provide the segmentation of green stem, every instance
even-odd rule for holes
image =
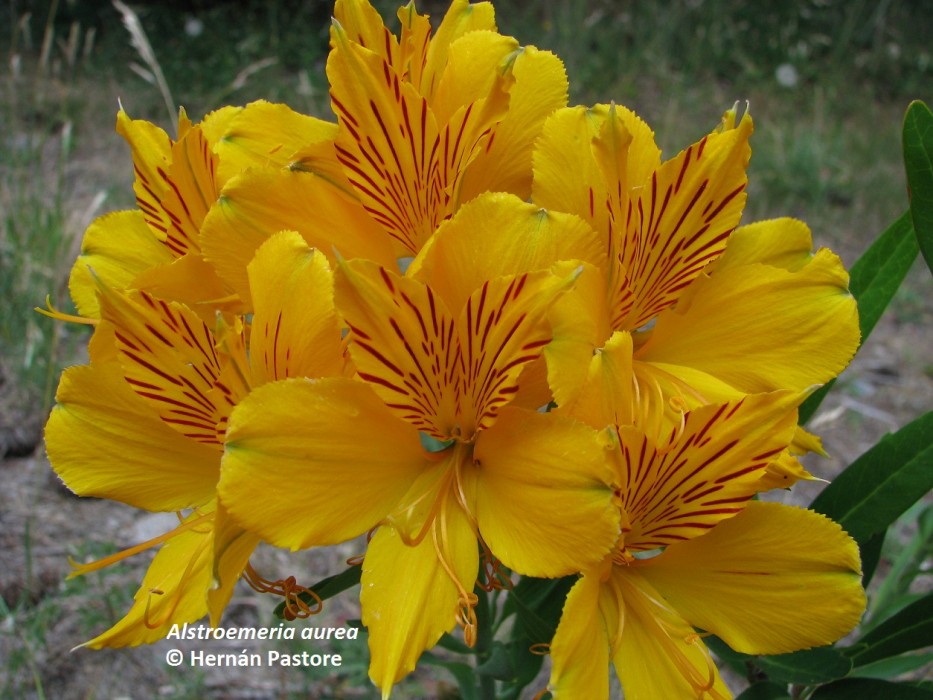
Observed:
[[[491,657],[493,638],[492,619],[489,594],[477,585],[475,590],[478,600],[475,608],[477,623],[477,630],[476,653],[477,665],[481,665]],[[492,676],[485,674],[477,674],[479,695],[484,700],[495,700],[496,694],[495,680]]]

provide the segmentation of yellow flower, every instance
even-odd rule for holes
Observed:
[[[96,570],[150,547],[162,545],[144,579],[130,611],[116,625],[87,643],[91,647],[132,645],[160,640],[173,623],[194,621],[208,612],[216,625],[242,571],[257,587],[275,590],[277,586],[258,577],[247,562],[259,538],[231,522],[216,498],[224,431],[231,410],[252,388],[282,377],[340,375],[347,370],[333,301],[332,274],[324,256],[310,249],[295,232],[281,232],[263,245],[248,269],[255,304],[249,333],[240,320],[232,327],[221,322],[213,330],[187,305],[162,300],[145,292],[100,288],[101,319],[90,345],[91,365],[67,369],[60,383],[55,407],[45,430],[50,463],[66,484],[79,495],[109,498],[152,511],[190,511],[175,530],[99,562],[79,566],[76,574]],[[295,606],[294,588],[283,584],[276,589]]]
[[[737,651],[752,654],[778,654],[831,643],[847,633],[858,621],[865,607],[857,545],[837,524],[814,512],[776,504],[748,501],[760,488],[760,480],[771,458],[785,449],[794,434],[796,396],[782,392],[749,396],[738,401],[701,407],[686,414],[683,427],[673,440],[660,442],[631,426],[618,427],[619,456],[617,472],[623,527],[614,553],[599,566],[585,571],[570,592],[551,649],[553,663],[550,686],[555,698],[607,698],[609,690],[606,668],[612,660],[627,699],[688,698],[731,698],[696,628],[718,636]]]
[[[660,426],[671,428],[680,423],[684,409],[738,398],[745,394],[785,389],[800,393],[837,375],[853,355],[859,339],[855,299],[848,293],[848,277],[838,257],[825,249],[813,254],[809,230],[799,221],[779,219],[737,228],[744,205],[752,121],[747,113],[738,120],[734,109],[726,113],[718,129],[663,163],[651,130],[633,112],[617,106],[561,109],[547,121],[535,154],[534,202],[551,209],[575,213],[589,222],[603,237],[603,255],[597,280],[580,280],[577,304],[565,303],[555,321],[555,336],[566,336],[566,352],[549,358],[549,379],[559,406],[598,425],[639,420],[657,434]],[[790,455],[784,455],[769,477],[773,485],[786,485],[807,474]],[[628,416],[605,415],[598,405],[600,396],[621,392],[630,396],[629,405],[612,404]],[[801,430],[793,445],[795,453],[818,448],[816,439]]]
[[[286,169],[246,173],[227,184],[220,204],[208,215],[203,232],[203,247],[221,277],[246,300],[248,288],[242,269],[260,243],[275,231],[292,228],[329,256],[334,246],[345,259],[366,258],[392,269],[398,257],[412,257],[436,230],[461,204],[486,191],[506,191],[527,200],[531,191],[533,145],[548,114],[567,103],[567,82],[562,63],[553,54],[518,45],[515,39],[497,34],[491,4],[455,0],[433,33],[427,16],[417,14],[412,3],[400,9],[401,36],[391,33],[367,0],[340,0],[336,4],[327,69],[332,105],[340,123],[329,140],[317,142],[294,155]]]
[[[612,505],[611,473],[598,431],[567,418],[516,406],[523,370],[537,359],[550,340],[546,311],[573,282],[579,262],[557,262],[577,258],[593,235],[576,217],[549,214],[510,195],[483,195],[467,205],[439,230],[405,277],[367,260],[343,261],[336,273],[336,304],[349,330],[350,351],[360,379],[291,380],[271,383],[253,392],[231,414],[219,490],[222,501],[236,519],[271,543],[294,549],[340,542],[381,525],[370,542],[363,566],[361,601],[372,653],[370,676],[387,697],[393,684],[413,668],[421,652],[460,622],[470,643],[475,637],[474,589],[479,565],[478,541],[487,559],[494,556],[516,571],[537,576],[560,576],[600,563],[618,535],[618,512]],[[422,449],[420,433],[448,444],[445,450],[431,454]]]
[[[182,109],[176,141],[151,122],[132,119],[121,109],[117,117],[117,130],[131,146],[135,176],[136,210],[109,213],[95,220],[84,235],[80,254],[72,270],[69,283],[71,294],[80,315],[93,319],[100,317],[95,278],[112,289],[144,289],[161,297],[184,302],[199,310],[203,319],[211,322],[216,309],[243,310],[239,299],[231,298],[232,287],[225,283],[205,257],[201,244],[201,232],[205,219],[228,180],[245,170],[283,167],[295,151],[321,139],[333,137],[331,124],[295,113],[284,105],[256,102],[244,107],[225,107],[210,114],[200,124],[192,124]]]

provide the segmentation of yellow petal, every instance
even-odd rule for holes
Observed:
[[[857,348],[859,337],[855,299],[847,291],[848,278],[838,257],[825,249],[818,252],[806,266],[796,272],[759,264],[730,267],[698,279],[689,301],[660,315],[648,342],[636,352],[636,358],[648,362],[682,366],[703,371],[743,392],[760,392],[783,388],[801,391],[815,384],[824,383],[841,372]]]
[[[273,234],[283,230],[297,230],[311,247],[316,248],[333,260],[335,246],[345,258],[364,257],[378,261],[384,265],[395,265],[395,255],[381,228],[375,224],[358,203],[341,192],[329,181],[310,172],[284,170],[253,170],[236,177],[227,183],[220,198],[204,221],[201,243],[204,255],[227,285],[235,291],[248,307],[251,303],[247,267],[259,246]]]
[[[559,260],[576,260],[598,264],[604,250],[596,233],[577,217],[543,209],[509,194],[486,193],[463,205],[451,219],[443,224],[419,256],[413,261],[406,274],[427,284],[445,300],[451,310],[460,310],[471,294],[490,279],[551,268]]]
[[[46,426],[46,445],[52,467],[68,487],[80,495],[111,499],[149,510],[176,510],[201,504],[213,497],[219,469],[219,454],[215,450],[187,438],[168,427],[144,401],[135,395],[123,379],[121,368],[115,363],[70,368],[63,374],[56,397],[57,403]]]
[[[762,491],[780,488],[787,489],[800,480],[816,480],[818,479],[805,469],[797,458],[792,455],[789,450],[785,450],[775,460],[768,464],[766,471],[759,481],[757,488]]]
[[[154,296],[185,304],[201,317],[205,323],[213,324],[218,311],[225,311],[231,313],[242,313],[246,310],[239,298],[232,294],[230,289],[217,274],[214,268],[197,252],[189,252],[182,257],[141,272],[133,281],[132,288],[143,290]]]
[[[605,263],[616,261],[621,250],[624,216],[634,188],[640,188],[660,163],[660,152],[649,127],[631,111],[615,105],[597,105],[591,108],[575,107],[560,109],[547,119],[534,153],[534,176],[533,199],[538,204],[553,210],[570,212],[582,217],[603,237]]]
[[[260,247],[248,268],[254,311],[250,341],[250,367],[253,386],[276,379],[305,376],[309,377],[334,376],[342,373],[344,365],[340,326],[336,314],[333,297],[333,277],[326,257],[320,252],[311,249],[300,235],[294,232],[281,232],[273,236]]]
[[[567,597],[559,624],[550,646],[552,667],[548,688],[555,700],[582,698],[596,699],[609,697],[609,656],[610,634],[606,621],[600,610],[599,601],[601,584],[599,574],[582,576],[574,585]]]
[[[165,638],[174,624],[190,623],[204,616],[207,611],[207,594],[211,581],[211,552],[212,530],[209,524],[203,527],[195,527],[174,536],[162,546],[150,565],[128,613],[108,630],[82,645],[94,649],[107,647],[114,648],[152,643]],[[188,521],[201,517],[200,512],[189,516]]]
[[[593,355],[588,367],[585,383],[572,402],[560,406],[559,411],[598,429],[609,426],[632,424],[635,418],[635,404],[632,362],[632,339],[630,333],[618,331],[612,335],[607,343]]]
[[[632,550],[650,550],[702,534],[724,519],[734,517],[757,491],[757,484],[767,466],[791,441],[796,424],[797,397],[792,394],[751,395],[740,401],[701,407],[686,414],[682,430],[671,437],[669,444],[662,442],[660,446],[640,429],[630,426],[619,427],[617,432],[621,448],[621,459],[618,477],[623,509],[631,522],[632,530],[625,535],[625,546]]]
[[[234,176],[251,167],[266,167],[279,168],[288,165],[295,153],[312,144],[333,141],[337,131],[337,124],[298,113],[284,104],[271,103],[261,100],[249,104],[229,120],[221,138],[216,143],[215,150],[220,158],[217,179],[221,186]]]
[[[222,362],[215,349],[215,338],[205,323],[186,306],[173,302],[169,303],[142,292],[123,293],[101,288],[102,319],[114,324],[116,346],[126,381],[136,393],[168,425],[187,438],[220,449],[217,424],[228,413],[233,401],[215,389],[222,367]]]
[[[659,167],[651,176],[633,202],[635,212],[627,231],[620,258],[632,294],[631,307],[615,324],[616,328],[636,329],[676,302],[680,292],[696,278],[707,264],[722,254],[730,235],[739,222],[745,202],[746,170],[751,153],[748,143],[752,130],[751,117],[746,113],[736,128],[708,135]]]
[[[370,677],[387,698],[394,683],[413,670],[422,652],[434,646],[443,633],[451,631],[457,623],[458,610],[462,609],[469,621],[470,602],[463,594],[471,595],[478,571],[479,560],[477,542],[468,520],[451,493],[447,495],[444,508],[425,539],[415,547],[405,545],[391,527],[380,527],[370,543],[364,560],[361,587],[362,620],[369,630]],[[476,635],[475,628],[467,633]]]
[[[219,487],[220,498],[235,519],[270,543],[294,549],[338,543],[372,529],[395,506],[428,463],[416,431],[392,415],[366,384],[341,378],[314,380],[292,379],[262,385],[241,401],[231,415]]]
[[[116,130],[131,146],[135,176],[134,189],[137,203],[147,222],[157,237],[164,241],[171,226],[171,220],[162,208],[161,203],[163,197],[169,189],[168,183],[164,177],[165,169],[171,165],[172,141],[164,131],[148,121],[131,119],[121,108],[117,116]]]
[[[741,226],[734,231],[723,254],[710,268],[710,272],[717,270],[721,271],[729,267],[759,263],[782,268],[791,272],[798,271],[808,263],[812,257],[812,236],[808,227],[804,222],[789,218],[780,218]]]
[[[211,146],[212,150],[216,153],[218,153],[217,147],[222,137],[229,127],[230,123],[243,111],[244,107],[228,105],[215,110],[207,114],[200,123],[201,130]]]
[[[568,82],[563,64],[555,54],[528,46],[521,49],[515,58],[512,70],[515,82],[510,91],[509,110],[500,122],[495,126],[492,139],[471,165],[464,178],[461,197],[462,201],[468,201],[484,191],[513,193],[523,200],[530,198],[532,186],[532,153],[535,142],[542,130],[545,119],[554,111],[565,106],[567,101]]]
[[[200,230],[205,216],[219,194],[219,187],[215,178],[218,158],[212,151],[199,126],[194,126],[172,146],[171,163],[164,169],[157,169],[157,173],[167,186],[159,202],[159,207],[170,222],[166,232],[165,244],[178,257],[199,249]],[[148,218],[150,213],[143,209]]]
[[[235,586],[260,540],[258,536],[242,528],[230,517],[222,504],[218,504],[213,523],[212,560],[211,570],[212,574],[212,582],[207,597],[211,625],[215,627],[219,625],[222,614],[232,596]]]
[[[372,6],[368,0],[336,0],[334,8],[334,18],[350,41],[376,52],[392,66],[397,66],[399,53],[398,40],[385,26],[380,13]]]
[[[475,462],[476,518],[483,538],[495,555],[510,568],[524,575],[547,577],[563,576],[600,563],[610,550],[618,535],[618,508],[613,502],[612,473],[598,433],[587,426],[559,416],[508,407],[502,410],[495,425],[478,436],[474,454]]]
[[[457,39],[449,48],[447,62],[438,80],[430,106],[439,123],[447,123],[458,110],[486,97],[494,86],[498,74],[509,71],[512,66],[504,63],[518,48],[518,43],[514,38],[501,35],[493,31],[471,31]]]
[[[81,252],[72,269],[69,280],[69,288],[76,307],[81,315],[99,319],[100,311],[94,277],[110,288],[127,289],[137,274],[154,267],[171,262],[174,258],[170,251],[153,233],[147,224],[142,213],[138,211],[121,211],[104,215],[94,220],[85,233],[81,245]]]
[[[359,374],[397,416],[442,441],[453,436],[457,423],[456,390],[462,382],[462,360],[460,342],[453,317],[442,300],[428,287],[415,280],[401,277],[369,261],[356,260],[344,263],[336,270],[335,285],[337,306],[350,330],[350,352]]]
[[[511,75],[497,75],[488,96],[457,109],[446,121],[440,123],[427,101],[416,89],[388,67],[381,56],[351,41],[337,24],[332,32],[334,47],[328,59],[327,71],[331,84],[331,101],[341,125],[336,144],[338,157],[365,208],[397,244],[411,253],[416,253],[441,222],[459,206],[459,188],[463,173],[488,140],[489,131],[505,112],[508,101],[506,87]]]
[[[615,590],[619,607],[624,609],[622,632],[617,646],[613,652],[613,662],[620,680],[626,700],[657,700],[661,698],[708,698],[712,700],[731,699],[732,695],[724,684],[708,651],[699,636],[681,615],[679,609],[669,607],[668,602],[637,572],[616,566],[609,585]]]
[[[835,523],[818,513],[774,503],[750,502],[742,513],[722,523],[705,536],[672,546],[638,569],[691,624],[716,634],[737,651],[753,654],[778,654],[832,643],[850,631],[860,618],[865,606],[858,550],[854,541]]]
[[[495,32],[496,28],[493,5],[489,2],[472,3],[467,0],[453,0],[444,17],[434,33],[428,48],[420,84],[415,84],[427,98],[433,98],[433,91],[439,81],[439,77],[447,64],[451,45],[459,38],[473,31],[486,31]]]

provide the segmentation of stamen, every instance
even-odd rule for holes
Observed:
[[[360,566],[363,564],[365,557],[365,552],[362,554],[354,555],[346,559],[345,562],[348,566]],[[367,540],[367,546],[371,541],[373,536],[378,528],[373,528],[368,531],[366,538]]]
[[[514,585],[507,571],[503,570],[501,562],[491,552],[485,542],[480,539],[479,541],[483,551],[482,556],[483,580],[476,583],[487,593],[496,590],[512,590]]]
[[[550,643],[537,643],[530,646],[528,650],[532,654],[541,656],[545,656],[550,654]]]
[[[664,616],[678,617],[677,613],[666,604],[644,591],[629,584],[630,595],[626,597],[626,601],[645,626],[654,629],[656,639],[664,649],[685,680],[694,690],[698,699],[708,696],[714,700],[726,700],[726,697],[714,689],[716,678],[716,668],[709,652],[699,641],[701,636],[692,631],[684,635],[684,627],[673,624]],[[680,647],[676,641],[679,636],[683,642],[701,650],[707,665],[707,677],[703,678],[697,668]],[[654,606],[654,611],[648,606]]]
[[[447,530],[446,497],[442,503],[439,521],[441,533],[441,542],[438,541],[438,527],[431,528],[434,547],[440,563],[458,591],[458,608],[455,621],[464,629],[464,641],[468,647],[473,648],[477,640],[477,620],[474,609],[478,601],[478,597],[472,591],[468,592],[463,586],[445,556],[448,541]],[[443,542],[443,552],[441,544]]]
[[[51,301],[50,295],[46,296],[46,304],[47,308],[34,307],[34,311],[56,320],[94,326],[99,325],[100,319],[88,318],[75,315],[66,314],[54,308]]]
[[[69,563],[74,569],[67,578],[69,579],[108,567],[116,563],[160,544],[184,532],[193,531],[203,534],[210,533],[210,527],[206,531],[196,530],[196,526],[213,519],[215,513],[211,512],[200,516],[180,525],[172,530],[161,535],[109,556],[89,563],[79,564],[70,557],[68,559]]]
[[[284,616],[286,620],[304,619],[323,611],[323,602],[316,592],[298,584],[294,575],[283,579],[272,581],[264,578],[253,568],[251,564],[247,563],[243,576],[244,580],[255,590],[260,593],[269,593],[283,597],[285,606]],[[309,605],[305,597],[314,600],[313,606]]]

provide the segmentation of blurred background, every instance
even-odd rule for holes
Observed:
[[[100,556],[160,532],[160,518],[116,504],[73,498],[59,485],[44,459],[40,435],[62,367],[85,361],[86,328],[54,322],[32,311],[49,297],[53,307],[71,312],[66,279],[88,223],[105,212],[134,207],[130,150],[113,129],[119,101],[132,117],[153,120],[174,135],[160,79],[133,46],[117,8],[101,0],[6,0],[0,14],[0,363],[0,698],[197,698],[376,697],[365,678],[366,643],[350,642],[341,674],[302,669],[224,679],[206,671],[166,668],[161,646],[121,652],[68,651],[119,619],[128,607],[147,558],[66,583],[67,557]],[[636,110],[654,129],[667,158],[701,137],[735,101],[748,101],[756,124],[745,222],[789,214],[807,221],[817,244],[832,247],[850,266],[878,234],[907,208],[900,139],[904,111],[912,98],[933,104],[933,0],[802,0],[768,4],[726,0],[650,2],[600,0],[503,0],[495,3],[500,31],[560,55],[571,80],[571,103],[615,102]],[[324,74],[331,3],[323,0],[177,1],[132,4],[153,48],[164,86],[195,122],[217,107],[260,99],[286,102],[296,110],[332,119]],[[869,341],[810,425],[824,437],[830,456],[807,466],[828,479],[879,439],[929,408],[933,389],[933,283],[919,261]],[[263,553],[269,567],[309,583],[338,570],[343,559],[359,552],[347,548],[288,560],[272,550]],[[397,697],[457,697],[453,681],[428,668],[401,684]],[[272,624],[271,606],[244,592],[229,613],[238,624]],[[886,560],[893,561],[915,531],[916,509],[889,539]],[[340,624],[355,614],[352,600],[328,606],[331,624]],[[417,6],[439,20],[447,3],[431,1]],[[797,502],[808,503],[821,487],[809,482]],[[396,29],[392,2],[375,3]]]

